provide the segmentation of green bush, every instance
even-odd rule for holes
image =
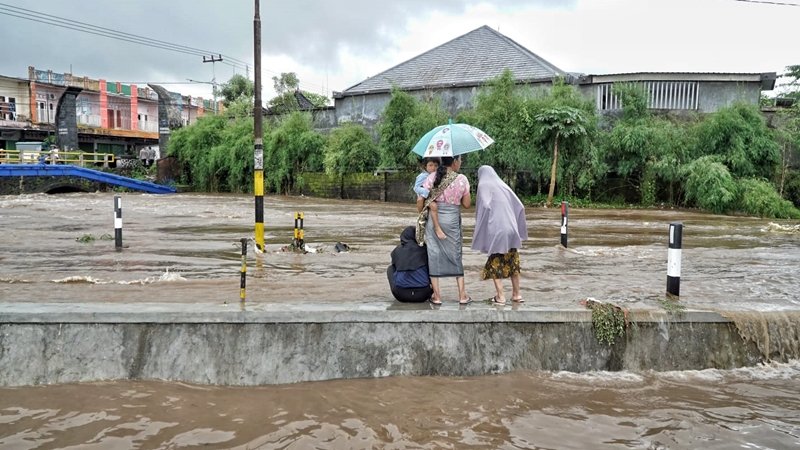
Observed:
[[[726,166],[712,156],[704,156],[687,165],[686,188],[686,196],[688,201],[693,201],[697,207],[717,213],[724,213],[733,207],[737,199],[737,185]]]
[[[751,179],[743,179],[738,181],[740,194],[739,201],[739,209],[745,213],[762,217],[790,219],[795,218],[800,218],[800,212],[793,206],[791,202],[780,197],[772,184],[765,180]]]
[[[363,172],[372,171],[378,163],[379,157],[376,145],[369,134],[363,126],[352,123],[347,123],[332,131],[324,148],[324,164],[325,172],[329,174],[342,174],[350,172]]]
[[[795,207],[800,207],[800,171],[795,170],[788,173],[784,186],[784,197],[793,203]]]

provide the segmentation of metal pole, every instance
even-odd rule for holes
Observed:
[[[675,296],[680,296],[681,255],[682,239],[682,223],[677,222],[670,224],[669,231],[668,260],[667,287],[667,294]]]
[[[114,196],[114,210],[115,216],[114,220],[115,232],[115,248],[117,251],[121,251],[123,247],[122,240],[122,227],[121,196]]]
[[[259,0],[254,0],[255,4],[254,23],[254,97],[254,184],[255,206],[255,243],[258,251],[264,252],[264,204],[263,157],[263,137],[262,124],[263,118],[261,88],[261,31],[260,4]]]
[[[562,201],[561,206],[562,223],[561,228],[561,244],[564,248],[568,248],[568,225],[569,207],[569,203],[565,201]]]
[[[241,253],[241,264],[240,287],[240,300],[243,304],[245,302],[246,292],[246,266],[247,244],[248,238],[241,238],[240,240],[242,248]]]

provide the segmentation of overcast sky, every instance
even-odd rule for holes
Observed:
[[[282,72],[297,72],[304,90],[328,94],[342,90],[480,26],[489,25],[564,71],[592,74],[649,71],[736,72],[782,72],[787,65],[800,64],[800,46],[797,39],[800,7],[727,0],[394,0],[261,0],[262,38],[262,74],[265,101],[273,95],[271,78]],[[113,81],[164,84],[169,90],[211,98],[211,85],[186,81],[223,82],[249,65],[252,79],[254,0],[0,0],[0,75],[27,78],[27,66]],[[137,35],[159,45],[191,47],[190,54],[145,46],[40,22],[65,18],[71,28],[104,27],[93,31],[138,40]],[[202,63],[204,54],[223,54],[222,63]],[[780,2],[800,5],[800,0],[774,0]]]

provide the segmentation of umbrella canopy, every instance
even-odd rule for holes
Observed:
[[[468,124],[456,123],[449,123],[451,124],[439,126],[429,131],[419,140],[412,150],[412,152],[422,157],[450,157],[484,149],[495,141],[481,130]]]

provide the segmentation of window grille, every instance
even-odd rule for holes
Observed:
[[[634,83],[642,87],[648,98],[647,108],[651,109],[698,110],[698,93],[699,83],[695,81],[645,81]],[[622,104],[618,96],[613,93],[613,83],[604,83],[596,85],[596,95],[597,109],[601,111],[610,111],[622,109]]]

